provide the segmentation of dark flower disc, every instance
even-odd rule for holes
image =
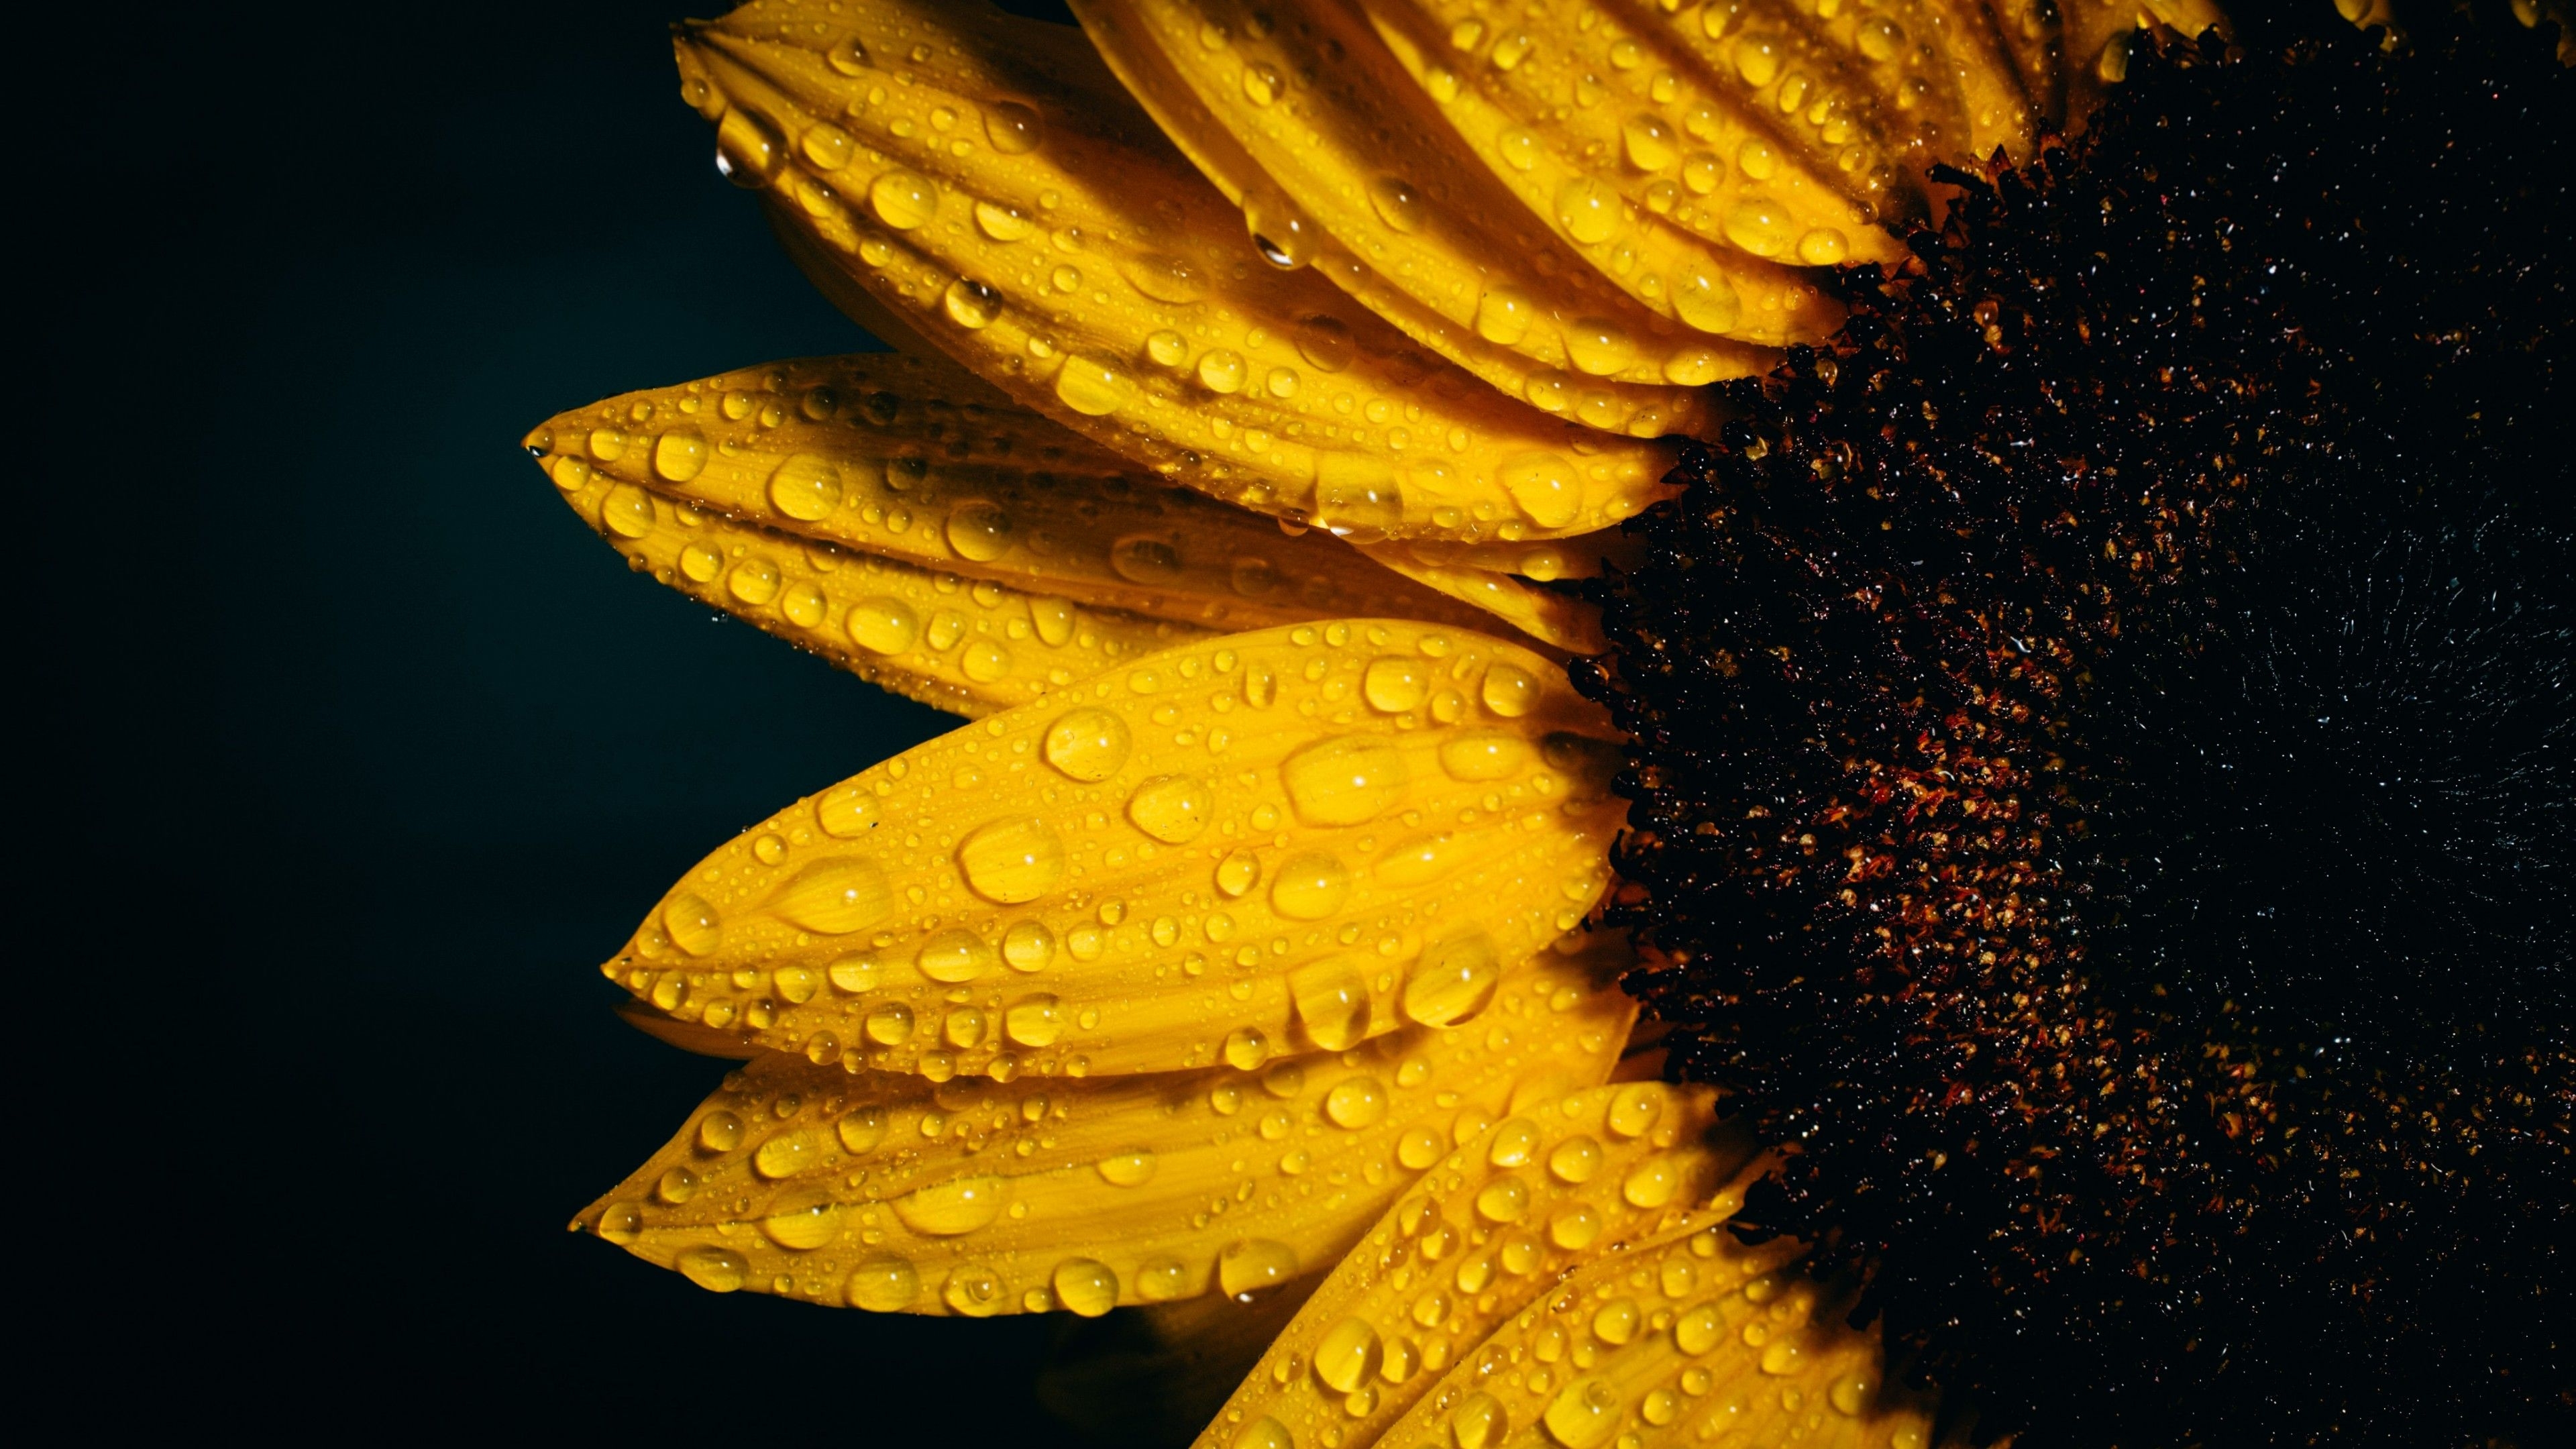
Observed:
[[[2020,168],[1947,175],[1956,199],[1898,275],[1853,272],[1847,331],[1735,396],[1740,416],[1674,475],[1687,493],[1635,521],[1636,565],[1599,586],[1614,649],[1577,673],[1634,734],[1621,916],[1647,948],[1628,986],[1666,1026],[1671,1074],[1718,1084],[1787,1155],[1746,1206],[1746,1231],[1806,1236],[1884,1323],[1897,1372],[1941,1386],[1948,1413],[2025,1445],[2575,1443],[2576,1239],[2576,613],[2576,388],[2576,92],[2548,24],[2430,4],[2396,37],[2303,5],[2141,52],[2091,129]]]

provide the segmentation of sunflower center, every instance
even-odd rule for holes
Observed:
[[[1819,1263],[1863,1271],[1893,1343],[1988,1431],[2031,1430],[2033,1443],[2304,1441],[2337,1430],[2407,1443],[2555,1434],[2568,1365],[2547,1324],[2568,1314],[2570,1270],[2550,1239],[2576,1202],[2575,958],[2576,662],[2571,662],[2568,351],[2576,107],[2546,31],[2440,13],[2395,46],[2324,24],[2247,21],[2234,41],[2144,51],[2087,135],[2020,170],[1951,178],[1958,200],[1900,275],[1858,274],[1847,332],[1736,397],[1742,419],[1683,464],[1687,495],[1639,520],[1646,557],[1604,591],[1613,649],[1588,682],[1635,736],[1632,832],[1619,857],[1649,962],[1628,984],[1673,1031],[1673,1071],[1727,1086],[1765,1134],[1796,1149],[1746,1209],[1751,1227],[1819,1241]]]

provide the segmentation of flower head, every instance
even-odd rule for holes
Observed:
[[[789,361],[612,399],[553,419],[528,438],[571,506],[644,573],[971,723],[756,822],[685,875],[603,967],[640,1028],[741,1064],[664,1149],[576,1223],[702,1285],[891,1313],[1159,1312],[1169,1332],[1284,1322],[1201,1438],[1217,1446],[1928,1442],[2030,1429],[2033,1443],[2320,1433],[2366,1391],[2237,1338],[2350,1291],[2372,1346],[2420,1342],[2431,1298],[2331,1233],[2459,1250],[2458,1192],[2429,1195],[2410,1228],[2305,1209],[2337,1170],[2394,1183],[2488,1168],[2534,1212],[2567,1205],[2568,1006],[2546,934],[2501,932],[2533,1020],[2423,1075],[2361,1079],[2310,1049],[2378,997],[2281,988],[2240,957],[2305,960],[2256,929],[2216,968],[2194,912],[2243,902],[2161,866],[2208,822],[2157,793],[2190,775],[2158,700],[2244,674],[2221,633],[2249,556],[2332,577],[2378,519],[2331,505],[2308,459],[2360,446],[2272,395],[2328,396],[2389,363],[2404,326],[2336,333],[2307,277],[2313,115],[2379,76],[2378,135],[2488,75],[2541,117],[2564,116],[2565,80],[2533,51],[2445,20],[2428,83],[2386,28],[2328,43],[2253,23],[2233,50],[2197,0],[2152,4],[2140,106],[2074,143],[2144,43],[2127,7],[2022,3],[1492,5],[1484,0],[1080,0],[1081,33],[940,0],[762,3],[677,31],[683,94],[817,285],[900,353]],[[2450,816],[2473,848],[2563,822],[2567,622],[2528,594],[2535,515],[2507,488],[2426,525],[2511,537],[2467,564],[2515,642],[2491,679],[2513,699],[2450,729],[2461,780],[2513,774],[2540,803]],[[2555,364],[2549,330],[2486,315],[2443,334],[2453,365],[2404,442],[2486,414],[2501,348]],[[2501,1373],[2493,1433],[2538,1423],[2562,1356],[2471,1335],[2435,1392]],[[2428,960],[2333,896],[2317,929],[2424,990]],[[2319,1263],[2258,1284],[2211,1224]],[[2405,1121],[2428,1088],[2486,1126],[2483,1145]],[[2423,254],[2492,279],[2530,253],[2512,232],[2490,247]],[[2476,434],[2546,467],[2523,403]],[[2534,848],[2518,891],[2566,893],[2565,851]],[[2280,202],[2257,226],[2174,194]],[[2225,114],[2250,138],[2216,147],[2188,129]],[[2205,1306],[2237,1287],[2268,1298],[2248,1317]]]

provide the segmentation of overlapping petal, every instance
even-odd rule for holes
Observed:
[[[1614,937],[1516,968],[1477,1023],[1453,1031],[1415,1025],[1339,1052],[1280,1059],[1253,1073],[1232,1068],[1074,1080],[959,1078],[940,1083],[765,1052],[729,1078],[663,1150],[581,1218],[583,1226],[717,1290],[740,1287],[877,1310],[982,1315],[1061,1309],[1093,1317],[1119,1304],[1167,1302],[1212,1291],[1252,1296],[1332,1264],[1417,1176],[1513,1113],[1539,1112],[1603,1080],[1617,1061],[1634,1007],[1607,983],[1628,958]]]
[[[1277,268],[1254,249],[1238,213],[1175,152],[1074,33],[934,0],[857,0],[837,10],[815,3],[756,3],[680,35],[684,86],[717,125],[721,152],[735,177],[762,186],[780,228],[802,238],[808,265],[862,288],[880,307],[1026,405],[1173,479],[1255,510],[1361,537],[1536,538],[1580,534],[1630,515],[1657,496],[1670,454],[1660,444],[1571,425],[1506,397],[1418,346],[1310,271]]]
[[[1404,621],[1335,621],[1224,637],[1166,651],[924,745],[754,825],[687,874],[603,972],[661,1011],[821,1061],[930,1075],[1163,1071],[1229,1062],[1247,1068],[1281,1051],[1343,1048],[1407,1024],[1448,1025],[1476,1016],[1508,972],[1580,922],[1606,884],[1606,850],[1626,808],[1605,790],[1619,758],[1605,717],[1538,654],[1481,635]]]

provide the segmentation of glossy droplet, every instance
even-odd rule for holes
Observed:
[[[1295,1276],[1299,1261],[1293,1249],[1278,1241],[1259,1238],[1246,1238],[1227,1245],[1218,1255],[1217,1269],[1220,1287],[1229,1296],[1243,1302],[1268,1289],[1279,1286]]]
[[[1096,1164],[1096,1172],[1105,1181],[1118,1187],[1137,1187],[1151,1180],[1159,1165],[1154,1153],[1146,1149],[1132,1149],[1105,1158]]]
[[[845,1286],[845,1295],[852,1306],[874,1312],[896,1312],[910,1308],[919,1297],[920,1285],[917,1271],[909,1261],[899,1258],[881,1258],[864,1263],[852,1271]]]
[[[1661,1114],[1663,1103],[1662,1094],[1653,1087],[1642,1084],[1631,1084],[1615,1096],[1606,1115],[1606,1125],[1614,1135],[1629,1139],[1640,1137],[1650,1130]]]
[[[1677,153],[1675,138],[1669,125],[1658,117],[1640,112],[1623,123],[1621,133],[1627,158],[1632,165],[1643,171],[1652,172],[1660,171],[1672,165]]]
[[[1293,1434],[1275,1418],[1265,1415],[1250,1422],[1231,1440],[1231,1449],[1297,1449]]]
[[[1611,376],[1636,362],[1638,352],[1634,339],[1623,328],[1603,319],[1587,317],[1579,319],[1565,330],[1564,337],[1569,357],[1580,371],[1593,376]]]
[[[1430,682],[1427,663],[1411,656],[1386,656],[1371,661],[1363,675],[1363,694],[1373,709],[1386,713],[1401,713],[1418,707],[1428,695]]]
[[[1633,1299],[1621,1298],[1604,1306],[1594,1315],[1591,1326],[1594,1336],[1611,1345],[1624,1345],[1634,1337],[1641,1318],[1638,1306]]]
[[[1706,333],[1725,334],[1736,326],[1741,318],[1741,300],[1731,282],[1709,269],[1695,266],[1676,279],[1671,296],[1676,315],[1693,328]]]
[[[1127,405],[1135,396],[1136,382],[1124,369],[1099,359],[1073,355],[1067,357],[1057,373],[1054,386],[1055,395],[1064,405],[1085,416],[1105,416]]]
[[[1776,1376],[1785,1376],[1797,1372],[1805,1366],[1806,1355],[1802,1341],[1795,1335],[1782,1335],[1765,1345],[1759,1360],[1761,1372]]]
[[[676,429],[665,433],[654,442],[653,463],[655,474],[673,483],[688,483],[701,472],[707,459],[708,449],[702,436],[695,429]]]
[[[901,600],[885,596],[874,596],[853,602],[846,619],[845,628],[853,642],[872,653],[883,655],[899,654],[911,648],[919,636],[919,619],[912,607]]]
[[[952,1269],[941,1293],[942,1301],[961,1316],[976,1318],[988,1317],[1006,1307],[1004,1286],[999,1276],[990,1268],[977,1264],[968,1264]]]
[[[692,893],[683,892],[670,898],[663,907],[661,914],[664,931],[683,951],[693,956],[703,956],[715,950],[722,940],[723,925],[721,918],[709,903]]]
[[[901,1220],[916,1232],[933,1236],[955,1236],[971,1232],[990,1224],[1000,1214],[1004,1187],[1002,1180],[994,1177],[970,1177],[919,1189],[895,1200],[894,1207]]]
[[[1598,1213],[1588,1204],[1576,1203],[1559,1212],[1549,1225],[1549,1237],[1557,1246],[1570,1250],[1580,1250],[1598,1239],[1603,1224]]]
[[[968,645],[959,659],[960,672],[969,680],[978,683],[990,683],[1007,676],[1012,658],[1006,648],[988,639],[978,639]]]
[[[887,227],[900,231],[919,228],[935,218],[937,210],[937,191],[932,183],[917,174],[899,168],[884,173],[871,184],[868,195],[871,210]]]
[[[845,76],[855,77],[864,74],[870,67],[870,60],[864,47],[854,35],[836,41],[826,53],[827,63],[837,72]]]
[[[609,531],[626,538],[641,538],[651,533],[655,525],[655,514],[651,495],[639,486],[630,483],[616,485],[601,504],[601,522]]]
[[[753,1165],[758,1175],[774,1181],[786,1178],[816,1164],[820,1159],[820,1146],[809,1133],[800,1129],[781,1132],[764,1141],[754,1154]]]
[[[1317,1340],[1312,1361],[1317,1379],[1337,1393],[1347,1394],[1355,1392],[1378,1372],[1384,1358],[1383,1343],[1373,1325],[1363,1318],[1352,1316],[1339,1320]]]
[[[1578,1184],[1587,1181],[1597,1173],[1604,1160],[1604,1153],[1598,1141],[1587,1134],[1577,1134],[1559,1143],[1549,1154],[1548,1164],[1550,1172],[1561,1181]]]
[[[1031,920],[1015,923],[1005,934],[1002,945],[1003,960],[1015,970],[1024,973],[1033,973],[1043,970],[1053,959],[1057,944],[1054,934],[1041,922]]]
[[[1513,665],[1498,663],[1488,668],[1479,691],[1484,706],[1494,714],[1508,718],[1517,718],[1527,714],[1539,701],[1542,691],[1539,681],[1527,672]]]
[[[1087,707],[1067,712],[1050,726],[1041,749],[1048,763],[1070,779],[1090,783],[1106,780],[1124,766],[1132,746],[1132,735],[1122,717],[1103,709]]]
[[[1485,1449],[1502,1441],[1508,1433],[1509,1421],[1505,1409],[1492,1395],[1475,1391],[1461,1400],[1451,1422],[1451,1432],[1458,1449]]]
[[[1334,1051],[1344,1050],[1367,1037],[1371,1019],[1371,1004],[1365,980],[1347,957],[1330,957],[1301,966],[1289,974],[1288,987],[1299,1028],[1316,1047]]]
[[[1222,1048],[1226,1062],[1238,1070],[1249,1071],[1259,1067],[1270,1056],[1270,1044],[1265,1034],[1253,1027],[1237,1027],[1228,1033]]]
[[[1512,287],[1495,287],[1485,292],[1479,299],[1475,323],[1479,336],[1503,346],[1517,344],[1526,335],[1537,316],[1537,307],[1529,297]]]
[[[1305,851],[1283,860],[1274,875],[1269,898],[1274,910],[1291,920],[1320,920],[1337,912],[1350,892],[1351,880],[1347,869],[1338,857],[1328,851]]]
[[[613,1203],[603,1210],[596,1227],[597,1234],[605,1240],[622,1246],[637,1241],[642,1235],[645,1225],[643,1204],[629,1201]]]
[[[1412,233],[1420,229],[1426,219],[1427,205],[1412,185],[1400,178],[1391,175],[1379,177],[1371,183],[1368,192],[1372,207],[1389,228],[1401,233]]]
[[[754,557],[737,565],[727,579],[727,591],[743,603],[756,606],[765,604],[775,597],[781,585],[781,575],[776,565],[766,558]]]
[[[700,1185],[698,1173],[685,1166],[675,1166],[665,1171],[656,1182],[655,1196],[666,1204],[676,1205],[684,1203],[694,1196]]]
[[[1491,1002],[1501,976],[1501,964],[1492,938],[1480,929],[1428,947],[1407,975],[1401,998],[1402,1010],[1409,1019],[1427,1026],[1449,1026],[1476,1016]]]
[[[851,1111],[836,1124],[836,1134],[845,1150],[854,1155],[861,1155],[873,1150],[882,1140],[886,1125],[886,1116],[882,1107],[867,1105]]]
[[[1389,1104],[1386,1088],[1374,1077],[1362,1076],[1348,1079],[1335,1085],[1328,1093],[1324,1104],[1326,1117],[1337,1125],[1348,1130],[1358,1130],[1374,1125],[1385,1117]]]
[[[1258,857],[1246,850],[1237,850],[1228,854],[1218,865],[1215,875],[1216,885],[1228,897],[1239,898],[1248,892],[1258,881],[1262,869]]]
[[[739,1116],[729,1110],[719,1110],[709,1114],[700,1121],[697,1135],[701,1147],[714,1152],[729,1152],[739,1147],[745,1135],[744,1125]]]
[[[1003,310],[1003,295],[990,285],[972,278],[960,277],[951,283],[942,294],[942,309],[952,321],[969,330],[979,330],[991,324]]]
[[[946,524],[946,535],[951,547],[962,557],[973,562],[989,562],[999,559],[1011,549],[1013,538],[1013,521],[1000,506],[984,499],[970,499],[959,502],[952,510]]]
[[[675,1260],[675,1266],[691,1281],[704,1290],[726,1294],[739,1290],[745,1282],[748,1268],[742,1256],[728,1249],[709,1244],[702,1244],[683,1250]]]
[[[1205,780],[1189,775],[1166,775],[1151,778],[1139,784],[1127,802],[1127,816],[1142,832],[1170,845],[1184,843],[1198,836],[1210,824],[1214,809],[1214,790]]]
[[[794,1251],[809,1251],[822,1248],[839,1236],[841,1209],[822,1188],[808,1188],[785,1194],[775,1201],[761,1221],[762,1233],[779,1246]]]
[[[1245,195],[1243,206],[1245,220],[1255,248],[1270,265],[1285,270],[1299,269],[1311,262],[1318,243],[1318,228],[1284,197],[1274,193],[1257,192]]]
[[[1255,107],[1267,107],[1273,104],[1284,94],[1286,83],[1278,69],[1266,63],[1257,62],[1244,66],[1240,85],[1245,99]]]
[[[878,1005],[869,1012],[864,1023],[864,1029],[869,1038],[881,1045],[896,1046],[910,1039],[915,1028],[914,1014],[908,1006],[896,1002]]]
[[[756,190],[770,184],[786,161],[782,139],[767,122],[740,109],[728,109],[718,121],[716,159],[717,170],[736,186]]]
[[[1201,356],[1196,371],[1200,384],[1218,395],[1231,395],[1241,390],[1247,377],[1247,367],[1241,355],[1228,349],[1214,349]]]
[[[892,894],[882,869],[865,857],[818,861],[804,868],[768,902],[769,911],[790,923],[819,934],[836,935],[858,931],[881,920],[892,907]]]
[[[1828,1401],[1837,1412],[1855,1417],[1867,1414],[1873,1407],[1880,1384],[1879,1375],[1868,1367],[1850,1367],[1836,1374],[1828,1390]]]
[[[980,978],[998,964],[998,953],[978,933],[962,928],[952,928],[932,936],[919,948],[915,964],[923,975],[942,983],[957,984]]]
[[[1165,586],[1178,582],[1185,567],[1179,549],[1171,540],[1156,535],[1138,534],[1121,538],[1111,547],[1110,560],[1113,570],[1128,581],[1149,586]]]
[[[1775,202],[1764,198],[1746,196],[1727,209],[1722,230],[1727,241],[1740,249],[1762,257],[1776,256],[1789,246],[1789,219],[1785,209]]]
[[[1118,1280],[1114,1271],[1104,1264],[1090,1258],[1073,1258],[1060,1263],[1054,1270],[1050,1280],[1057,1302],[1067,1310],[1084,1317],[1099,1317],[1117,1304],[1119,1291]]]
[[[1295,340],[1300,355],[1320,372],[1338,373],[1347,369],[1357,357],[1357,343],[1348,325],[1333,316],[1314,314],[1301,319],[1296,329]]]
[[[1836,265],[1844,260],[1848,249],[1847,239],[1841,231],[1830,227],[1819,227],[1807,231],[1796,244],[1799,260],[1809,265],[1822,266]]]
[[[1210,291],[1210,279],[1197,264],[1183,258],[1166,255],[1147,255],[1119,263],[1120,274],[1140,293],[1153,300],[1176,306],[1190,305],[1203,300]]]
[[[854,143],[850,134],[827,122],[815,125],[802,138],[801,147],[807,159],[816,169],[827,172],[839,170],[847,165],[854,151]]]
[[[1620,229],[1623,205],[1616,193],[1588,175],[1576,175],[1559,186],[1554,197],[1556,218],[1566,234],[1576,242],[1588,245],[1606,241]]]
[[[1695,1357],[1706,1353],[1718,1345],[1724,1336],[1724,1321],[1718,1308],[1709,1304],[1693,1310],[1676,1321],[1673,1328],[1675,1345],[1685,1354]]]
[[[975,204],[973,212],[978,230],[992,240],[1007,243],[1027,237],[1035,228],[1035,222],[1017,208],[990,201],[980,201]]]
[[[1408,1131],[1398,1140],[1397,1155],[1399,1163],[1408,1169],[1419,1171],[1426,1169],[1439,1159],[1444,1150],[1444,1144],[1437,1134],[1426,1128],[1415,1128]]]
[[[1528,1212],[1529,1194],[1526,1184],[1515,1177],[1506,1175],[1497,1178],[1480,1188],[1474,1201],[1477,1214],[1489,1221],[1501,1224],[1516,1222]]]
[[[1608,1441],[1618,1425],[1623,1407],[1616,1389],[1604,1377],[1588,1376],[1567,1384],[1550,1402],[1541,1418],[1548,1435],[1565,1449],[1591,1449]]]
[[[1293,752],[1280,764],[1281,779],[1299,819],[1313,826],[1348,826],[1372,820],[1404,799],[1410,780],[1404,756],[1391,742],[1378,736],[1354,735],[1314,742]]]
[[[1534,754],[1526,739],[1504,731],[1465,731],[1443,742],[1438,754],[1443,770],[1457,780],[1468,782],[1487,782],[1508,778],[1526,768]]]
[[[1006,155],[1022,155],[1038,149],[1044,141],[1043,121],[1034,107],[1016,100],[998,100],[985,106],[985,128],[988,140],[996,151]]]
[[[824,519],[837,509],[843,497],[843,486],[836,466],[829,460],[812,454],[798,453],[779,463],[768,481],[768,498],[781,514],[800,521],[811,522]]]
[[[1658,1208],[1670,1201],[1681,1185],[1682,1175],[1679,1169],[1670,1159],[1659,1156],[1637,1166],[1622,1180],[1622,1197],[1633,1206],[1646,1209]]]
[[[1057,997],[1047,993],[1039,993],[1023,998],[1009,1007],[1004,1016],[1004,1030],[1009,1039],[1018,1045],[1035,1048],[1051,1045],[1061,1035],[1065,1014]]]
[[[1026,903],[1046,893],[1062,878],[1066,865],[1066,851],[1060,836],[1046,821],[1033,817],[1005,817],[976,828],[958,846],[957,859],[969,887],[985,899],[1004,904]]]
[[[1553,452],[1528,452],[1507,459],[1499,473],[1505,489],[1524,513],[1544,527],[1557,528],[1571,522],[1581,510],[1582,492],[1580,474],[1571,460]],[[1496,669],[1510,668],[1499,664]]]
[[[1496,1125],[1488,1134],[1487,1161],[1494,1166],[1515,1167],[1526,1165],[1535,1154],[1539,1139],[1537,1125],[1525,1117],[1514,1117]]]

